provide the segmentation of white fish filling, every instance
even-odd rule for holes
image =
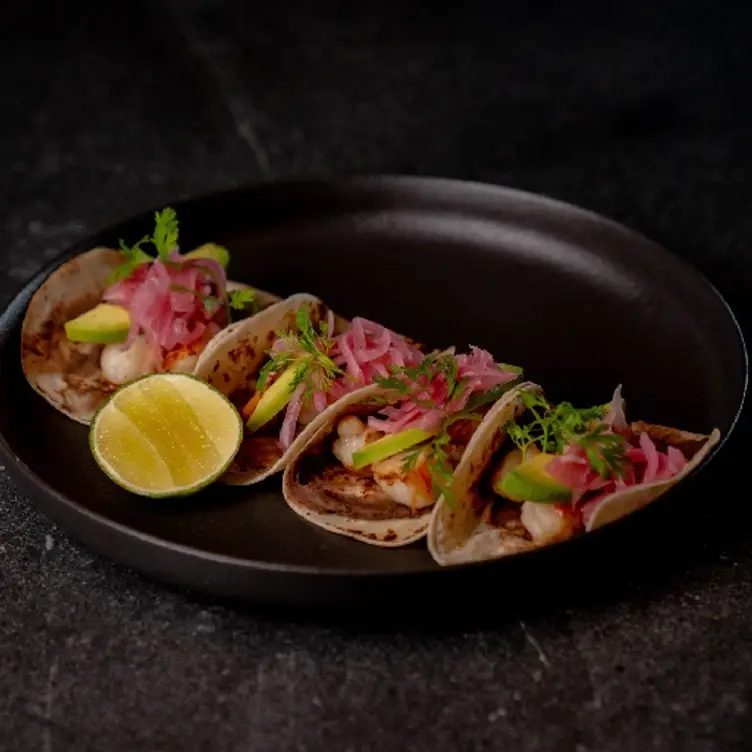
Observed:
[[[411,479],[402,469],[405,456],[404,452],[371,465],[370,469],[377,484],[388,497],[395,502],[414,509],[419,509],[431,506],[434,500],[420,481]],[[379,438],[378,432],[368,428],[366,424],[355,416],[346,416],[337,425],[338,438],[334,440],[332,447],[333,454],[346,467],[353,469],[353,454],[361,450],[371,441]]]
[[[366,433],[367,427],[360,419],[355,416],[347,416],[340,421],[337,427],[338,438],[334,440],[332,448],[333,453],[338,460],[346,467],[354,470],[352,454],[364,448],[366,441]]]
[[[103,348],[100,358],[100,367],[104,378],[112,384],[122,385],[154,371],[156,365],[153,352],[145,339],[139,337],[127,348],[121,344],[108,345]]]
[[[525,501],[521,506],[521,522],[531,535],[534,543],[540,545],[544,545],[567,539],[573,534],[573,527],[571,518],[561,513],[555,508],[548,504]]]
[[[434,500],[421,481],[417,479],[413,480],[414,475],[409,476],[402,470],[405,457],[407,453],[403,452],[388,458],[371,466],[375,481],[384,492],[395,502],[414,509],[421,509],[433,505]]]

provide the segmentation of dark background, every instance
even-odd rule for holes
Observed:
[[[183,198],[260,179],[372,172],[424,174],[488,181],[539,192],[595,210],[647,234],[702,268],[747,321],[745,305],[752,278],[752,11],[730,3],[637,0],[622,4],[549,2],[456,4],[443,10],[435,3],[277,3],[144,0],[90,5],[29,2],[0,10],[0,296],[3,306],[21,283],[71,242],[134,213]],[[640,546],[612,584],[577,582],[570,596],[535,606],[504,602],[504,582],[491,599],[506,611],[479,624],[406,626],[399,629],[225,606],[164,588],[89,553],[43,518],[0,473],[0,750],[216,750],[563,750],[577,752],[749,749],[752,744],[752,558],[748,489],[743,480],[747,441],[746,426],[713,471],[738,481],[729,506],[694,505],[677,537],[666,541],[666,560],[645,562]]]

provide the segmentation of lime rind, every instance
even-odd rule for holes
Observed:
[[[244,426],[241,415],[227,397],[212,385],[190,374],[182,373],[161,373],[157,374],[147,374],[127,383],[111,394],[96,412],[92,419],[89,431],[89,446],[93,457],[100,469],[117,485],[129,492],[137,495],[155,499],[173,498],[189,496],[207,487],[225,473],[235,457],[243,440]],[[228,405],[235,420],[237,428],[237,438],[234,451],[228,454],[227,459],[210,474],[195,483],[185,486],[177,486],[165,491],[148,491],[128,482],[119,476],[97,449],[96,433],[100,418],[115,397],[121,392],[146,379],[167,379],[172,382],[190,379],[199,384],[214,395],[218,396]]]

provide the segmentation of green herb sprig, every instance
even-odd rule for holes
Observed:
[[[178,247],[179,231],[179,224],[175,210],[168,206],[162,210],[155,212],[155,227],[153,235],[145,236],[129,248],[121,238],[119,244],[124,261],[112,271],[107,280],[107,287],[128,278],[142,265],[151,263],[156,259],[173,268],[191,266],[198,268],[211,277],[218,290],[221,286],[221,282],[211,268],[201,264],[201,259],[189,259],[176,262],[170,260],[169,254]],[[241,310],[253,304],[255,297],[255,290],[241,289],[230,291],[224,301],[216,296],[206,294],[174,284],[169,288],[176,292],[189,292],[201,300],[207,312],[212,316],[224,303],[229,321],[232,321],[232,310]],[[150,243],[156,251],[156,256],[149,254],[141,247]]]
[[[406,473],[414,469],[424,455],[431,483],[431,490],[435,499],[443,495],[450,508],[457,509],[452,486],[454,474],[446,448],[452,439],[449,430],[455,423],[468,420],[479,423],[482,419],[481,408],[500,399],[503,394],[515,386],[523,374],[523,369],[504,365],[505,370],[513,371],[518,375],[515,379],[471,396],[463,409],[444,417],[432,439],[407,451],[403,457],[402,471]],[[448,351],[428,354],[417,366],[392,368],[392,375],[387,378],[376,377],[375,381],[382,387],[396,391],[400,395],[418,405],[430,409],[443,409],[463,393],[467,380],[458,378],[458,368],[456,356]],[[442,406],[431,400],[427,400],[420,397],[430,383],[442,373],[447,382],[447,400]]]
[[[552,406],[543,396],[523,392],[521,399],[533,419],[522,425],[514,419],[506,427],[507,435],[524,454],[531,445],[536,445],[545,453],[560,454],[571,444],[576,443],[582,448],[590,465],[602,478],[622,476],[626,459],[627,443],[623,436],[610,432],[608,427],[602,421],[608,409],[608,404],[579,410],[567,401]]]
[[[299,364],[289,391],[294,392],[304,382],[306,387],[303,397],[304,402],[310,401],[315,390],[327,390],[337,377],[344,375],[344,371],[329,357],[335,343],[326,321],[320,321],[318,333],[311,320],[309,306],[303,305],[296,311],[295,326],[297,331],[287,330],[279,330],[275,332],[277,338],[286,342],[287,346],[283,352],[274,353],[271,349],[267,351],[270,358],[260,371],[256,386],[258,392],[263,391],[271,374],[284,371],[295,363]]]
[[[389,369],[392,376],[386,377],[374,376],[374,382],[383,388],[395,391],[418,406],[429,408],[438,407],[434,401],[419,397],[438,375],[443,374],[446,380],[447,388],[447,404],[461,393],[466,383],[464,379],[458,381],[458,368],[456,356],[449,352],[435,352],[429,354],[418,364],[414,366],[400,366],[391,365]]]
[[[426,463],[431,482],[433,497],[438,499],[442,494],[450,508],[456,510],[456,500],[452,487],[454,471],[449,461],[449,456],[446,451],[446,446],[451,442],[450,428],[455,424],[462,421],[480,422],[483,416],[479,411],[482,406],[498,401],[503,394],[514,386],[514,382],[509,382],[471,396],[464,409],[445,417],[441,423],[435,436],[426,443],[408,451],[405,455],[402,468],[403,472],[407,472],[415,467],[422,453],[426,452]]]
[[[119,240],[120,251],[125,258],[125,262],[116,268],[111,274],[107,281],[108,286],[128,278],[136,269],[155,260],[155,256],[149,254],[142,249],[143,245],[150,244],[156,249],[156,257],[164,262],[168,261],[170,251],[177,247],[179,232],[179,224],[175,210],[170,207],[167,207],[161,211],[155,212],[155,228],[152,236],[146,235],[132,246],[128,247],[122,239]]]

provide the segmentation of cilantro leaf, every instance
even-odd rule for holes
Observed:
[[[181,292],[188,292],[201,299],[208,314],[212,317],[220,308],[225,307],[228,322],[232,320],[232,310],[241,310],[254,303],[256,291],[248,289],[233,290],[227,294],[222,293],[223,282],[214,271],[212,266],[201,263],[202,257],[191,258],[175,261],[169,260],[169,254],[178,247],[179,224],[175,210],[169,206],[159,211],[155,212],[155,229],[151,236],[145,236],[131,247],[126,246],[123,240],[120,240],[120,249],[124,260],[109,276],[107,280],[108,286],[128,278],[141,265],[151,263],[157,258],[168,266],[177,267],[181,265],[198,267],[202,273],[211,277],[217,294],[211,295],[173,285],[171,289]],[[151,244],[156,250],[156,256],[151,255],[141,248],[146,244]],[[217,246],[228,258],[229,254],[223,247]]]
[[[152,242],[157,251],[159,258],[165,261],[168,257],[169,253],[177,247],[179,232],[179,225],[175,210],[170,207],[167,207],[161,211],[155,212],[155,230],[152,238]]]
[[[507,424],[506,432],[509,437],[523,453],[534,443],[545,453],[560,454],[571,444],[577,443],[585,454],[591,467],[603,478],[619,476],[623,474],[626,459],[627,441],[623,436],[611,432],[608,426],[601,422],[609,406],[603,405],[578,410],[569,401],[551,405],[544,397],[529,393],[522,393],[521,398],[532,419],[523,424],[514,419]]]
[[[140,266],[144,264],[149,263],[153,260],[151,256],[141,249],[141,245],[149,241],[149,237],[146,236],[131,247],[127,247],[122,239],[119,240],[120,251],[124,258],[123,262],[111,272],[106,281],[107,287],[127,278]]]
[[[150,236],[145,236],[131,247],[126,246],[122,239],[119,240],[119,247],[121,252],[127,257],[138,257],[147,260],[152,260],[152,257],[142,250],[141,247],[144,243],[150,242]]]
[[[106,283],[108,287],[126,279],[140,266],[149,262],[144,260],[135,260],[129,260],[114,268],[107,278]]]
[[[132,246],[128,247],[121,238],[119,242],[120,250],[124,258],[123,263],[112,272],[107,281],[109,285],[127,278],[142,264],[151,263],[156,258],[143,250],[142,246],[148,243],[154,246],[160,259],[167,262],[169,252],[177,246],[178,236],[178,222],[175,210],[167,207],[161,211],[155,212],[155,229],[152,236],[145,236]]]
[[[232,309],[241,310],[247,306],[254,303],[256,294],[255,290],[249,289],[237,289],[229,292],[229,305]]]

